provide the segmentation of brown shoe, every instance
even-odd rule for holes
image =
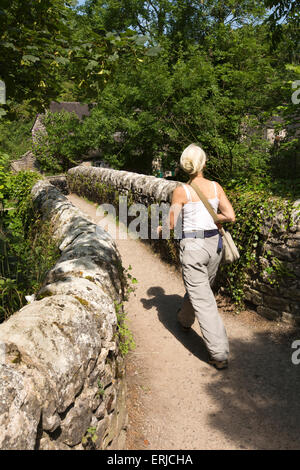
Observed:
[[[209,359],[209,364],[213,365],[216,369],[220,370],[228,368],[228,360],[220,361],[218,361],[214,359]]]
[[[179,326],[180,324],[180,326],[183,330],[187,331],[191,330],[191,327],[182,325],[183,324],[178,321],[177,322]]]
[[[178,318],[177,319],[177,323],[181,326],[180,327],[186,331],[188,331],[192,328],[189,326],[184,326],[178,319]],[[177,313],[177,317],[178,317],[179,312],[180,312],[181,308],[179,308],[176,313]]]

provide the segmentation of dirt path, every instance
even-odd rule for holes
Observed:
[[[291,345],[293,339],[300,339],[300,334],[283,325],[277,325],[262,319],[252,312],[244,312],[238,316],[220,309],[229,337],[231,350],[229,370],[217,371],[206,363],[207,357],[197,323],[190,332],[182,331],[176,322],[176,312],[184,292],[181,276],[156,256],[149,247],[136,240],[116,240],[125,267],[132,266],[132,273],[138,280],[137,290],[126,305],[130,328],[134,334],[136,349],[130,353],[127,360],[129,427],[126,449],[300,449],[300,366],[293,365],[291,361],[292,350]],[[96,207],[75,195],[70,195],[69,200],[95,221]]]

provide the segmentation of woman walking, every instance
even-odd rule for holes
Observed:
[[[183,328],[191,328],[196,315],[210,357],[209,362],[220,370],[228,367],[228,360],[229,348],[227,335],[221,318],[218,312],[217,305],[211,287],[215,279],[222,255],[222,243],[217,226],[195,190],[188,184],[183,184],[174,190],[172,200],[172,208],[179,207],[182,212],[183,229],[180,244],[180,259],[182,266],[182,273],[186,292],[181,309],[178,312],[178,320]],[[183,151],[180,161],[181,168],[190,176],[190,183],[202,192],[218,215],[219,223],[235,221],[235,213],[221,186],[217,183],[206,179],[203,174],[206,161],[206,153],[198,146],[192,143]],[[174,228],[177,222],[178,210],[170,210],[170,229]]]

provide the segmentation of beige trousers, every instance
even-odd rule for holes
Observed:
[[[196,316],[199,323],[203,338],[211,358],[221,361],[228,359],[229,349],[228,339],[223,322],[219,314],[215,298],[211,288],[216,276],[222,253],[217,254],[217,248],[219,236],[217,235],[212,237],[203,239],[199,238],[192,239],[188,238],[180,240],[180,258],[182,266],[182,271],[183,279],[186,291],[182,306],[178,313],[178,320],[183,326],[188,327],[192,326]]]

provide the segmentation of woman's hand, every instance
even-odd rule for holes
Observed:
[[[162,230],[162,226],[158,226],[156,230],[159,237],[161,236]]]

